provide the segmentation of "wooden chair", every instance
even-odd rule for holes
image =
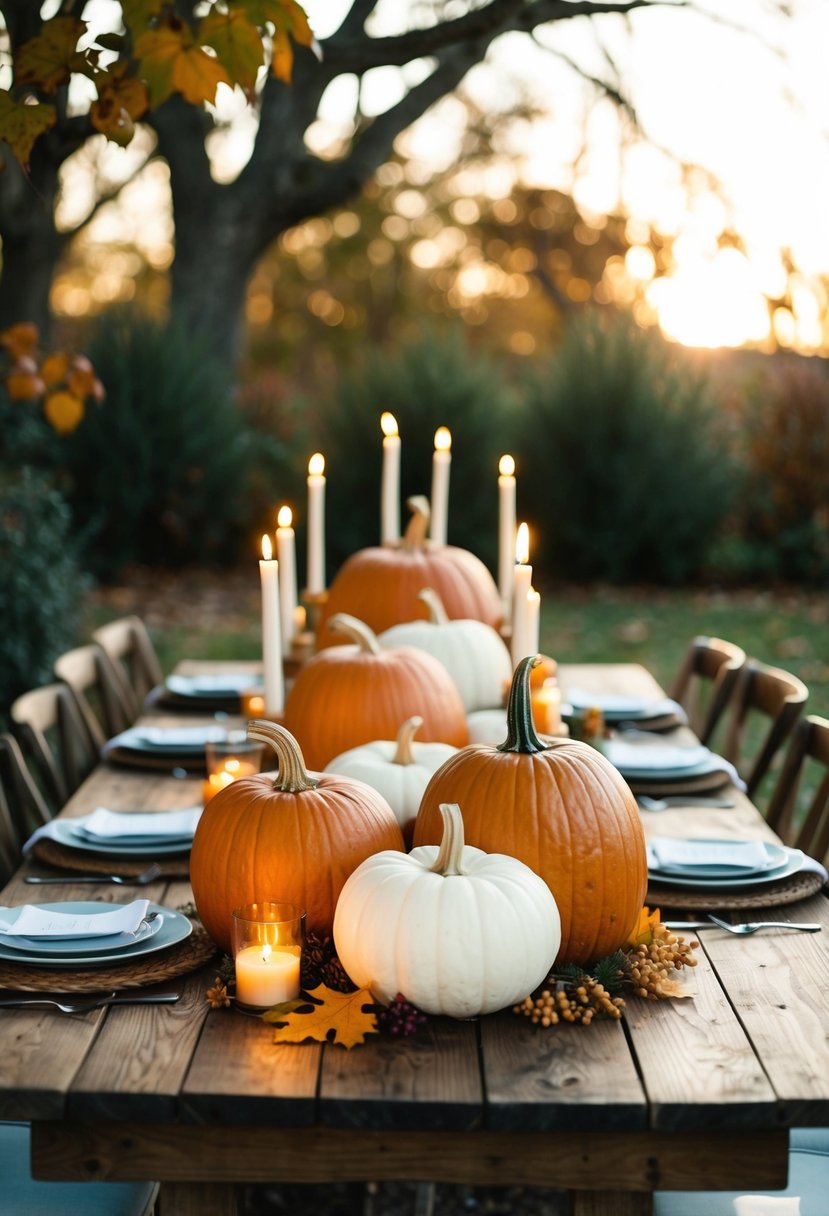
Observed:
[[[802,681],[788,672],[749,659],[739,676],[727,717],[725,740],[722,753],[735,767],[746,782],[748,797],[754,797],[772,765],[782,745],[786,742],[803,710],[808,697],[808,689]]]
[[[99,761],[99,747],[91,740],[89,731],[83,721],[70,688],[62,683],[54,683],[25,693],[12,704],[10,711],[13,730],[28,765],[53,814],[61,808]]]
[[[74,694],[79,711],[93,742],[99,747],[104,740],[120,733],[136,721],[137,714],[130,712],[134,709],[133,700],[125,695],[122,680],[109,657],[98,644],[93,642],[66,652],[57,659],[53,669],[55,677],[69,686]]]
[[[7,796],[4,782],[0,775],[0,886],[5,886],[17,868],[21,859],[21,854]]]
[[[146,697],[150,691],[163,682],[163,673],[153,645],[143,621],[137,616],[129,616],[112,621],[94,631],[92,637],[107,655],[121,679],[123,693],[133,722],[137,717]]]
[[[746,662],[745,652],[739,647],[722,639],[698,635],[690,643],[670,690],[670,696],[682,705],[688,716],[690,725],[702,743],[708,743],[734,691],[739,674]]]
[[[785,842],[822,861],[829,855],[829,719],[810,714],[798,722],[791,740],[782,770],[770,799],[767,812],[768,822]],[[802,808],[805,814],[797,813]]]
[[[32,833],[50,819],[52,813],[45,799],[31,775],[17,741],[11,734],[5,732],[0,735],[0,788],[3,792],[13,829],[18,858],[23,845]]]

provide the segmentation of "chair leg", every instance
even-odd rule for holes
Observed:
[[[163,1182],[160,1187],[158,1206],[159,1216],[241,1216],[241,1190],[231,1183],[203,1182]]]

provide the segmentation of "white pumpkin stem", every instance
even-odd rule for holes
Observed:
[[[347,613],[335,613],[328,622],[328,626],[332,631],[344,634],[359,646],[363,653],[374,654],[381,654],[381,649],[375,633],[368,624]]]
[[[432,624],[444,626],[449,623],[450,619],[440,596],[433,587],[425,587],[418,592],[417,598],[425,604],[429,612],[429,619]]]
[[[419,495],[408,498],[406,505],[414,513],[406,528],[402,541],[402,548],[416,550],[426,548],[426,536],[429,526],[431,511],[429,500],[424,496]]]
[[[247,738],[270,745],[276,753],[278,760],[278,772],[273,784],[274,790],[291,793],[297,793],[318,787],[319,781],[308,774],[300,746],[294,736],[285,728],[279,724],[264,720],[252,720],[247,727]]]
[[[412,742],[423,721],[422,717],[415,715],[405,721],[399,729],[396,738],[397,747],[391,763],[407,766],[414,764],[415,760],[412,748]]]
[[[439,808],[443,822],[443,834],[436,859],[429,871],[446,876],[456,876],[464,873],[461,863],[464,844],[464,835],[462,814],[458,804],[441,803]]]

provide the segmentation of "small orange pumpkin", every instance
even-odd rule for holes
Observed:
[[[428,608],[418,599],[418,592],[429,586],[436,590],[450,619],[476,619],[498,629],[504,612],[498,590],[486,566],[470,551],[458,547],[436,545],[426,539],[430,513],[428,500],[420,496],[408,500],[414,513],[402,541],[397,544],[365,548],[347,559],[332,582],[318,622],[317,637],[319,647],[332,646],[339,640],[332,633],[329,622],[333,615],[344,611],[366,622],[378,634],[401,622],[429,618]]]
[[[570,740],[540,739],[533,728],[529,684],[535,656],[520,660],[512,680],[507,713],[507,740],[495,748],[486,744],[469,745],[451,758],[433,775],[424,793],[413,833],[414,846],[438,843],[442,835],[441,802],[461,804],[466,842],[488,852],[508,853],[526,863],[547,882],[559,907],[562,924],[562,943],[557,961],[587,963],[622,947],[636,922],[647,890],[647,862],[643,830],[634,797],[620,774],[595,748]]]
[[[384,849],[405,851],[400,828],[385,798],[365,783],[333,774],[308,774],[298,742],[279,724],[253,720],[248,727],[248,737],[272,745],[278,757],[278,773],[260,773],[231,783],[209,801],[196,830],[189,862],[194,902],[206,930],[220,947],[229,950],[232,910],[253,902],[278,899],[306,910],[306,927],[324,935],[331,934],[336,903],[345,881],[363,860]]]
[[[412,646],[383,651],[373,631],[363,622],[343,612],[330,620],[330,628],[343,634],[357,645],[331,647],[318,653],[300,668],[286,699],[283,721],[288,729],[297,737],[313,769],[321,769],[344,752],[377,739],[393,738],[401,722],[415,715],[423,719],[419,734],[422,742],[444,742],[460,748],[469,741],[463,702],[447,670],[436,658]]]

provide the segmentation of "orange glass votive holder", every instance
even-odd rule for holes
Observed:
[[[261,771],[263,744],[247,739],[241,732],[235,732],[228,735],[226,739],[208,743],[205,750],[207,776],[203,783],[203,801],[205,805],[221,790],[239,778],[252,775]]]

